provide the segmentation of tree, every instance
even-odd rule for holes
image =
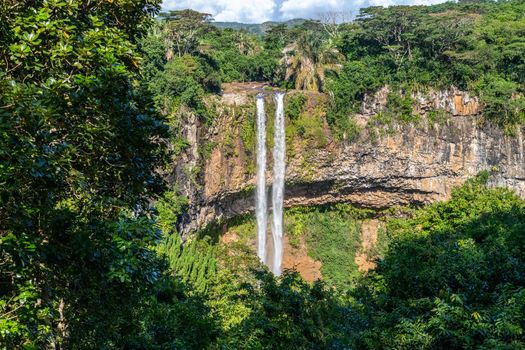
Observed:
[[[512,127],[525,121],[525,97],[516,93],[518,89],[518,84],[493,75],[487,75],[480,81],[478,89],[480,90],[481,100],[484,106],[484,114],[486,118],[504,127]],[[511,132],[514,130],[507,130]]]
[[[478,16],[465,14],[459,11],[449,11],[442,13],[438,13],[423,17],[420,25],[416,30],[422,41],[423,49],[428,50],[431,57],[439,59],[448,58],[447,53],[453,52],[464,47],[466,45]]]
[[[337,40],[341,35],[341,24],[347,22],[351,22],[351,13],[341,12],[330,11],[326,12],[318,13],[318,17],[325,31],[331,40]]]
[[[259,48],[255,39],[255,38],[244,31],[236,31],[234,38],[236,47],[242,56],[243,55],[248,56],[252,56],[256,53]]]
[[[405,62],[413,60],[413,52],[417,37],[415,30],[420,24],[422,12],[420,7],[414,6],[398,6],[385,9],[381,7],[371,7],[366,9],[362,9],[357,20],[361,22],[364,30],[361,34],[361,39],[366,42],[370,39],[380,45],[381,49],[387,51],[398,72]]]
[[[364,303],[369,322],[375,325],[360,334],[363,349],[407,348],[430,349],[457,349],[464,348],[487,349],[520,349],[524,347],[525,309],[525,266],[524,262],[525,202],[514,193],[505,189],[489,189],[486,185],[489,174],[484,172],[453,191],[451,201],[431,205],[413,213],[410,219],[391,219],[387,225],[387,235],[392,238],[383,259],[379,261],[378,268],[366,277],[363,284],[353,293],[359,301]]]
[[[0,91],[0,240],[0,319],[0,342],[8,348],[103,348],[118,345],[122,338],[136,330],[136,307],[159,274],[155,252],[151,248],[159,234],[148,211],[149,202],[162,187],[162,181],[154,171],[165,160],[161,139],[167,135],[163,120],[154,112],[150,98],[139,93],[139,58],[135,43],[144,34],[154,15],[159,9],[158,0],[125,0],[117,2],[91,2],[71,0],[35,1],[24,0],[1,4]]]
[[[283,60],[287,67],[286,74],[286,80],[290,79],[294,81],[295,88],[298,89],[317,91],[322,91],[325,78],[326,71],[339,71],[342,67],[341,63],[343,59],[337,49],[326,45],[326,42],[320,32],[307,30],[300,37],[295,43],[285,48],[283,52],[285,56]]]
[[[187,9],[188,10],[172,11],[168,13],[162,13],[161,17],[167,21],[165,38],[168,49],[166,56],[169,61],[173,56],[174,53],[180,57],[186,54],[193,54],[197,49],[199,45],[198,37],[209,27],[209,22],[213,20],[211,14],[201,13],[193,10]]]
[[[265,48],[272,50],[281,50],[290,42],[291,38],[290,32],[286,24],[280,24],[272,25],[267,31],[264,36]]]

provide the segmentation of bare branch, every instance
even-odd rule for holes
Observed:
[[[347,12],[327,11],[328,12],[319,13],[317,16],[324,29],[330,38],[334,38],[340,36],[340,24],[351,21],[351,12]]]

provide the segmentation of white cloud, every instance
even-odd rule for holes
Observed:
[[[343,11],[347,12],[352,10],[356,6],[349,6],[353,5],[347,1],[333,0],[327,0],[323,1],[315,0],[284,0],[279,9],[280,14],[283,19],[302,18],[317,18],[320,13],[331,11]]]
[[[414,3],[412,4],[417,5],[431,5],[441,3],[446,1],[438,0],[416,0],[412,2]]]
[[[414,5],[430,5],[446,1],[444,0],[214,0],[164,0],[163,9],[167,10],[191,8],[195,10],[212,14],[217,21],[233,21],[249,23],[260,23],[270,20],[282,20],[296,18],[318,18],[319,14],[331,11],[350,13],[354,15],[358,14],[360,8],[371,6]]]
[[[250,23],[261,23],[272,19],[277,5],[275,0],[218,0],[214,1],[204,0],[165,0],[163,4],[163,10],[183,9],[190,8],[198,11],[212,14],[216,21],[234,21]]]
[[[383,6],[385,7],[395,5],[429,5],[448,1],[446,0],[324,0],[284,0],[279,8],[280,17],[283,19],[300,18],[318,18],[320,14],[332,11],[342,12],[354,15],[358,15],[360,7],[361,8],[372,6]]]

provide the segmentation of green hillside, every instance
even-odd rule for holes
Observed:
[[[237,30],[243,30],[253,34],[261,35],[265,33],[272,27],[280,24],[284,24],[288,27],[293,28],[302,24],[307,20],[301,19],[293,19],[288,21],[280,22],[270,21],[259,24],[250,24],[234,22],[212,22],[212,25],[221,28],[229,28]]]

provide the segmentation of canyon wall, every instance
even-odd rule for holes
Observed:
[[[478,99],[456,89],[413,93],[414,113],[419,119],[414,122],[397,122],[389,125],[377,124],[377,118],[385,108],[389,89],[385,88],[374,95],[366,97],[359,113],[351,117],[362,131],[352,140],[335,140],[325,120],[327,96],[315,93],[304,93],[306,99],[302,122],[318,125],[316,138],[306,137],[292,129],[287,139],[288,147],[286,177],[285,206],[316,205],[344,202],[365,208],[382,209],[397,205],[426,204],[447,199],[453,189],[483,170],[490,171],[490,185],[514,188],[520,196],[525,197],[525,168],[522,130],[517,130],[514,136],[507,135],[499,128],[483,122],[482,111]],[[245,137],[254,118],[255,93],[267,90],[257,84],[227,85],[220,101],[215,101],[217,116],[211,128],[200,125],[195,118],[186,121],[184,133],[190,145],[176,165],[173,174],[179,188],[189,199],[189,207],[180,224],[180,232],[184,235],[204,227],[210,223],[253,212],[255,176],[253,169],[255,154]],[[271,167],[267,174],[267,183],[271,187]],[[268,109],[268,119],[272,119],[273,109]],[[434,117],[437,113],[445,117],[438,120]],[[269,91],[268,104],[273,103]]]

